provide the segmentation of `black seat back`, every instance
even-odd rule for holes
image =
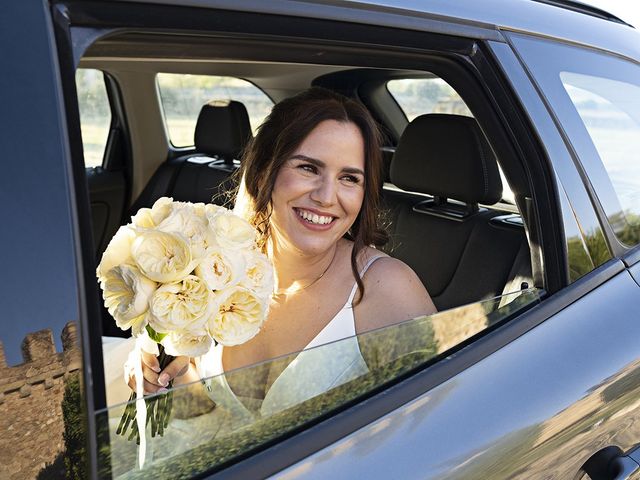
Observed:
[[[149,207],[160,197],[167,196],[179,201],[183,201],[226,204],[230,198],[227,194],[234,186],[230,175],[239,167],[239,158],[247,142],[252,137],[248,114],[244,105],[236,101],[212,101],[202,107],[197,122],[194,136],[195,152],[169,160],[159,167],[131,209],[132,214],[142,207]]]
[[[501,211],[478,206],[495,204],[502,197],[502,185],[495,156],[474,119],[455,115],[431,114],[418,117],[409,124],[403,134],[391,164],[391,180],[398,189],[385,188],[384,196],[392,221],[390,253],[410,265],[425,284],[437,307],[441,310],[500,295],[513,274],[513,266],[520,251],[528,248],[523,226]]]

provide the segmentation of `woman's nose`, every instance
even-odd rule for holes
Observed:
[[[322,205],[331,205],[335,203],[336,199],[336,186],[331,179],[323,178],[319,178],[317,183],[312,191],[310,196],[312,200]]]

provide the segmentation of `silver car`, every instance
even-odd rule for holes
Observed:
[[[0,478],[224,478],[619,479],[640,477],[640,304],[640,33],[609,13],[569,0],[404,1],[274,0],[267,2],[218,0],[6,1],[0,19],[3,172],[0,176],[1,229]],[[439,313],[275,359],[172,390],[173,408],[162,435],[148,433],[142,446],[118,433],[119,419],[131,404],[118,359],[124,336],[104,309],[95,277],[96,264],[113,234],[141,207],[149,207],[160,197],[226,205],[245,142],[275,103],[313,85],[332,89],[363,102],[384,130],[385,185],[382,193],[391,239],[387,252],[411,265],[431,293]],[[310,357],[296,400],[244,398],[238,408],[203,400],[202,390],[223,383],[242,393],[263,385],[271,372],[295,368],[302,356]],[[369,369],[348,379],[335,370],[348,343],[356,340]],[[331,389],[315,389],[314,378],[335,375]]]

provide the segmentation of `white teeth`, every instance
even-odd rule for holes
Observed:
[[[323,224],[321,225],[327,224],[333,221],[333,217],[327,216],[322,216],[309,212],[305,210],[297,210],[298,215],[307,221],[311,223],[318,224]]]

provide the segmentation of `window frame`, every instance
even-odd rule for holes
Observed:
[[[554,233],[562,230],[558,213],[555,219],[544,220],[539,214],[533,224],[542,231],[536,234],[542,239],[543,254],[547,256],[545,285],[554,296],[493,332],[475,341],[474,348],[466,349],[456,356],[398,383],[383,396],[377,395],[325,420],[321,424],[290,437],[259,453],[252,453],[250,457],[221,472],[221,479],[241,472],[245,474],[275,472],[287,465],[365,425],[448,379],[499,349],[621,271],[619,262],[610,262],[568,287],[562,273],[562,252],[554,252],[554,247],[562,241],[554,239]],[[492,29],[447,23],[447,34],[456,36],[444,40],[441,35],[398,29],[389,50],[397,54],[407,40],[426,36],[443,51],[454,51],[454,64],[476,80],[466,87],[482,92],[486,118],[495,117],[501,121],[487,123],[500,144],[507,143],[506,148],[521,153],[514,130],[525,133],[524,144],[532,144],[536,153],[526,157],[536,179],[534,190],[549,198],[536,198],[532,200],[539,210],[546,205],[557,205],[557,192],[548,159],[538,151],[538,139],[529,138],[528,124],[514,105],[519,105],[495,70],[495,66],[479,38],[503,41],[500,33]],[[151,14],[143,6],[115,4],[106,9],[88,2],[68,5],[71,21],[76,25],[99,28],[105,25],[128,25],[134,17],[139,23],[136,29],[158,25],[179,29],[189,26],[194,30],[211,33],[210,25],[226,25],[232,29],[239,24],[250,33],[268,27],[281,38],[286,34],[307,37],[315,33],[320,40],[327,25],[337,27],[342,25],[341,21],[320,21],[299,17],[292,23],[289,17],[273,16],[274,22],[264,22],[262,15],[246,14],[246,22],[224,21],[226,13],[233,20],[237,20],[238,12],[224,12],[201,9],[197,23],[193,18],[194,9],[182,7],[158,6]],[[389,44],[387,27],[358,25],[358,28],[335,28],[335,41],[346,54],[350,49],[338,41],[355,43],[354,52],[364,47],[353,39],[374,37],[381,32]],[[59,34],[66,37],[59,47],[70,58],[74,58],[69,23],[60,22]],[[91,276],[84,280],[92,291],[87,300],[88,309],[92,311],[97,308],[95,285],[91,289]],[[92,365],[102,361],[101,348],[90,349]],[[81,206],[85,211],[79,225],[82,231],[90,220],[86,207]],[[69,108],[74,109],[69,90],[67,74],[65,96]],[[490,105],[490,98],[506,92],[506,98],[495,98],[495,111]],[[516,122],[512,130],[503,129],[507,119]],[[86,344],[99,341],[99,337],[92,339],[84,330]],[[96,370],[93,385],[99,384],[101,368]],[[83,264],[86,272],[93,261],[85,257]],[[96,32],[94,39],[109,32]],[[95,437],[95,429],[88,433]],[[71,117],[70,124],[78,120]],[[474,58],[467,57],[473,51]]]

